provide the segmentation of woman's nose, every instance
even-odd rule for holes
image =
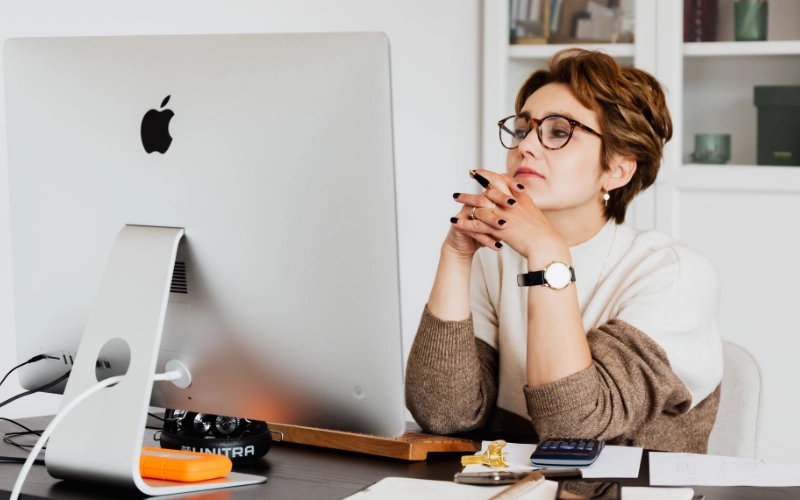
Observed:
[[[521,140],[518,147],[521,155],[524,156],[529,154],[536,158],[541,157],[541,155],[543,148],[538,136],[538,125],[532,124],[533,126],[525,138]]]

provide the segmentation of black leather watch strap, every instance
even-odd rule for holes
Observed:
[[[540,271],[530,272],[522,274],[518,274],[517,280],[520,287],[529,286],[539,286],[545,284],[544,275],[544,270]]]
[[[517,279],[519,287],[530,286],[540,286],[545,284],[545,270],[537,271],[519,274]],[[574,268],[570,267],[571,278],[571,282],[576,282],[576,277]]]

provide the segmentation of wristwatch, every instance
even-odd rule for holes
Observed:
[[[564,289],[571,283],[576,281],[575,273],[574,269],[559,261],[554,261],[543,270],[519,274],[517,278],[518,286],[537,286],[541,285],[555,289]]]

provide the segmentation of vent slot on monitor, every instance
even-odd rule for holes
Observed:
[[[187,284],[186,267],[184,262],[175,262],[171,285],[170,289],[170,293],[188,294]]]

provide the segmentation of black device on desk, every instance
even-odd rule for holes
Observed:
[[[597,459],[605,444],[603,440],[572,438],[550,438],[540,443],[530,457],[531,463],[538,466],[587,466],[593,463]]]

